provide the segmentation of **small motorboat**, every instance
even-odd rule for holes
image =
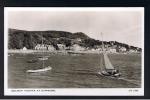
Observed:
[[[37,58],[40,60],[48,60],[48,57],[39,57],[41,58]]]
[[[30,73],[36,73],[45,72],[51,70],[53,68],[51,66],[47,66],[46,68],[45,64],[45,60],[48,60],[48,57],[44,56],[44,48],[43,50],[43,56],[38,58],[40,61],[41,59],[42,65],[43,66],[39,66],[42,68],[36,69],[28,70],[25,72]],[[42,37],[42,46],[43,44],[43,35]],[[34,60],[29,61],[32,62],[34,62]]]
[[[33,73],[44,72],[48,71],[52,69],[53,68],[49,66],[41,69],[29,70],[25,71],[28,73]]]

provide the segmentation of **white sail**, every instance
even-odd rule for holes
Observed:
[[[103,53],[104,58],[105,68],[109,70],[114,70],[114,66],[113,66],[108,57],[107,53]]]
[[[109,59],[107,53],[104,48],[103,37],[103,36],[101,32],[102,42],[102,52],[104,61],[104,65],[106,70],[113,70],[114,68]]]
[[[110,61],[106,51],[104,49],[103,39],[102,42],[102,56],[103,58],[101,60],[101,66],[102,64],[101,68],[101,72],[99,72],[99,74],[107,76],[118,77],[122,74],[119,73],[119,70],[116,70]],[[101,33],[101,35],[102,35],[102,34]],[[102,63],[102,61],[103,61],[103,62]]]

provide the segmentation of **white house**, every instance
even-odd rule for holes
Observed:
[[[75,44],[70,48],[73,49],[75,51],[84,51],[85,49],[86,48],[79,46],[81,45]]]
[[[115,53],[116,51],[116,49],[114,48],[112,48],[108,50],[112,53]]]
[[[22,50],[24,50],[24,51],[28,49],[25,47],[24,46]]]
[[[92,50],[91,48],[91,51],[95,51],[97,50],[93,48]]]
[[[102,50],[101,46],[100,48],[96,48],[97,51],[102,51]]]
[[[47,46],[49,51],[54,51],[55,49],[53,45],[49,45]]]
[[[38,44],[35,46],[35,50],[47,50],[47,45],[42,44]]]
[[[62,44],[57,44],[57,45],[60,51],[61,50],[65,50],[65,48],[66,46]]]
[[[128,50],[124,47],[121,47],[120,50],[120,52],[126,52]]]
[[[83,41],[79,38],[77,38],[76,41],[80,42]]]
[[[131,49],[130,48],[129,52],[132,53],[137,52],[135,50]]]
[[[34,49],[36,50],[40,50],[40,44],[37,44]]]

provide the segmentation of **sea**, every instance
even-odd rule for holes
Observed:
[[[115,78],[102,75],[98,73],[101,71],[101,63],[102,55],[100,54],[60,54],[47,53],[49,52],[43,54],[39,53],[32,53],[28,54],[20,53],[9,53],[8,56],[8,66],[4,66],[8,68],[7,72],[8,76],[8,88],[40,88],[140,88],[141,86],[141,54],[109,54],[108,56],[111,62],[114,67],[119,69],[121,75],[119,78]],[[28,73],[27,70],[34,70],[43,68],[51,65],[52,69],[50,70],[45,72],[33,73]],[[39,58],[44,56],[48,58],[48,59],[44,61],[44,67],[43,65],[43,61],[39,60]]]

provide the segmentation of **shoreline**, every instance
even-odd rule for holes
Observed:
[[[47,53],[60,54],[91,54],[89,53],[94,54],[98,54],[103,52],[100,51],[94,51],[88,50],[84,51],[80,51],[66,50],[57,50],[53,51],[45,50],[44,51],[40,50],[14,50],[10,49],[12,50],[8,50],[8,53],[17,53],[26,54],[39,53],[44,53],[42,52]],[[142,53],[132,52],[134,53],[127,52],[123,53],[115,52],[109,52],[107,53],[114,54],[140,54]]]
[[[56,53],[70,54],[79,54],[82,53],[80,54],[85,53],[101,53],[98,51],[89,51],[91,50],[84,51],[80,51],[66,50],[57,50],[53,51],[45,50],[44,51],[40,50],[8,50],[8,53],[44,53],[42,52],[47,53],[52,53],[56,54],[54,53],[58,54]]]

